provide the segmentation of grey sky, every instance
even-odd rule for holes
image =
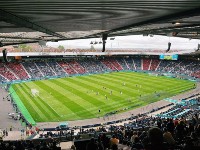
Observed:
[[[188,50],[193,51],[198,48],[197,47],[199,42],[200,45],[200,40],[198,40],[192,39],[192,40],[184,38],[172,37],[163,36],[155,35],[153,37],[140,35],[133,35],[131,36],[116,36],[114,40],[110,40],[110,36],[107,40],[106,43],[106,48],[109,49],[133,49],[144,50],[142,49],[149,50],[166,50],[168,46],[168,42],[171,42],[171,50]],[[65,48],[70,49],[78,48],[81,49],[90,49],[91,45],[90,44],[91,41],[96,41],[98,42],[102,40],[99,38],[95,38],[93,39],[87,39],[73,40],[54,42],[48,42],[47,44],[48,46],[57,47],[62,44]],[[102,49],[102,44],[95,44],[97,45],[93,45],[95,49]]]

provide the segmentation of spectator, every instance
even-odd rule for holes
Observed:
[[[179,139],[180,142],[184,137],[185,133],[185,126],[183,121],[179,121],[181,122],[177,125],[175,131],[176,129],[176,138]]]
[[[94,138],[91,138],[90,142],[87,144],[86,149],[87,150],[98,150],[98,146],[97,143],[96,143]]]
[[[131,150],[137,149],[138,150],[142,150],[143,148],[143,146],[140,141],[138,137],[135,137],[134,141],[135,141],[132,145],[132,146]]]
[[[149,150],[167,150],[167,148],[166,144],[163,143],[163,136],[162,132],[159,128],[155,127],[150,129],[149,129],[148,133],[149,143],[150,141],[149,145],[144,149]]]
[[[169,122],[167,124],[167,130],[173,135],[175,127],[173,121],[173,119],[169,119]]]
[[[110,140],[110,147],[112,148],[113,145],[118,145],[119,144],[119,140],[117,139],[115,135],[114,134]]]
[[[118,145],[117,144],[113,144],[111,148],[111,150],[118,150]]]
[[[164,132],[163,137],[165,142],[166,142],[170,145],[175,145],[176,142],[175,141],[173,137],[172,136],[171,132],[168,132],[170,131],[166,128],[164,128]]]

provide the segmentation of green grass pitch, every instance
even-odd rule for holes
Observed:
[[[14,84],[13,87],[20,99],[23,103],[33,118],[37,122],[52,122],[74,120],[79,120],[89,118],[93,118],[103,116],[110,113],[115,111],[120,112],[126,111],[149,104],[156,101],[169,97],[190,89],[194,88],[194,82],[172,78],[170,78],[159,76],[151,76],[147,74],[142,73],[128,72],[114,72],[112,73],[98,74],[92,75],[73,77],[27,82],[18,84]],[[35,96],[31,93],[31,89],[35,89],[39,91],[39,96]]]

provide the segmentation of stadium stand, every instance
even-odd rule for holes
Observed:
[[[6,64],[1,63],[1,68],[0,66],[1,71],[0,73],[2,78],[1,78],[0,82],[4,82],[18,80],[34,79],[38,79],[49,76],[47,77],[63,76],[77,74],[94,73],[98,73],[114,71],[129,70],[135,70],[139,71],[143,70],[150,71],[154,71],[158,73],[165,73],[172,74],[178,77],[185,76],[189,76],[197,78],[200,78],[200,67],[198,62],[196,61],[181,60],[177,61],[164,60],[160,60],[152,58],[153,59],[149,59],[143,58],[145,59],[126,57],[120,57],[116,58],[94,59],[85,59],[69,61],[55,61],[50,60],[46,62],[40,62],[36,61],[30,62],[24,62],[20,63],[16,62],[10,62]]]
[[[37,66],[36,66],[35,62],[24,62],[22,63],[24,67],[28,73],[31,77],[31,78],[35,79],[34,78],[38,79],[39,78],[44,77],[44,76]]]
[[[76,70],[77,73],[82,74],[86,73],[87,72],[85,68],[83,68],[80,64],[75,61],[71,61],[70,64],[73,68],[75,70]]]
[[[112,60],[108,60],[114,65],[112,66],[116,66],[115,67],[118,71],[123,70],[122,65],[121,67],[121,63],[120,65],[119,62],[115,59],[110,59]]]
[[[105,65],[98,60],[94,59],[96,60],[90,60],[82,61],[78,61],[79,64],[84,67],[87,71],[87,73],[101,73],[106,71],[110,71]]]
[[[29,77],[26,71],[22,65],[19,63],[16,62],[12,63],[7,63],[6,65],[9,69],[13,71],[18,78],[22,80],[28,79]]]
[[[150,70],[151,60],[152,59],[148,59],[144,58],[146,59],[142,59],[143,70]]]
[[[50,0],[31,1],[19,0],[12,0],[8,1],[1,1],[0,56],[0,97],[0,117],[6,112],[6,120],[1,118],[0,135],[0,150],[61,150],[61,142],[68,142],[72,143],[70,150],[200,150],[200,60],[199,56],[200,52],[199,35],[200,2],[196,0],[164,0],[160,1],[150,0],[136,1],[90,0],[78,1]],[[83,76],[78,79],[73,78],[52,82],[47,87],[47,81],[43,84],[30,82],[29,87],[27,81],[73,76]],[[14,128],[19,135],[19,140],[4,141]],[[66,119],[63,118],[72,114],[79,119],[86,114],[86,120]],[[67,121],[75,124],[68,126],[68,122],[64,129],[60,125],[61,121]],[[98,73],[106,73],[101,76],[85,76]],[[18,127],[16,122],[20,122],[24,129]],[[167,38],[163,41],[157,34]],[[29,114],[28,108],[32,109],[34,113]],[[89,41],[83,44],[80,42],[85,39]],[[58,127],[49,127],[53,125],[60,123]],[[7,125],[5,129],[1,129],[2,124]],[[179,37],[183,38],[183,42],[178,42]],[[129,96],[128,93],[134,93],[136,96]],[[179,57],[173,61],[174,54]],[[48,45],[57,46],[57,48],[46,46]],[[69,106],[62,109],[61,105]],[[108,103],[107,109],[102,109]],[[27,121],[30,116],[33,121]],[[12,108],[7,110],[11,103]],[[166,81],[162,76],[167,76]],[[167,99],[161,100],[166,95]],[[57,103],[52,103],[54,98]],[[43,114],[45,119],[40,119]],[[131,35],[137,35],[133,39]],[[61,42],[67,39],[67,43]],[[84,87],[90,87],[86,91]],[[123,103],[115,103],[123,100]],[[83,105],[82,101],[88,103]],[[79,38],[81,41],[74,41]],[[92,106],[95,106],[94,113]],[[127,36],[126,40],[122,36]],[[117,99],[112,99],[113,95]],[[55,111],[58,107],[59,112]],[[139,37],[145,40],[143,42]],[[25,81],[24,85],[20,83]]]
[[[103,61],[102,59],[102,63],[108,67],[110,69],[114,71],[118,70],[117,69],[112,62],[108,59],[104,59]]]
[[[72,74],[77,74],[77,71],[73,69],[71,65],[68,63],[63,61],[59,61],[58,63],[67,73],[67,74],[71,75]]]
[[[160,64],[160,60],[156,59],[151,59],[150,69],[148,70],[156,71]]]
[[[141,59],[139,58],[134,58],[134,62],[136,70],[142,70],[141,65]]]
[[[124,59],[125,58],[116,58],[117,62],[120,64],[124,71],[125,70],[129,70],[129,69],[128,65]]]
[[[130,71],[131,70],[136,70],[136,67],[133,59],[131,58],[124,58],[125,61]]]
[[[6,67],[3,63],[0,63],[0,74],[6,79],[12,81],[13,80],[17,80],[17,78],[13,72],[11,72],[11,70]]]
[[[54,72],[55,72],[57,76],[66,76],[67,75],[63,68],[55,61],[54,61],[47,62],[47,65],[50,66],[53,71]]]
[[[45,62],[35,62],[35,64],[40,71],[43,75],[43,76],[47,77],[56,76],[56,74],[52,69],[49,65],[48,67],[48,64]]]
[[[7,81],[1,74],[0,77],[0,83],[3,83]]]

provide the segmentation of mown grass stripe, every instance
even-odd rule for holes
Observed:
[[[120,112],[127,111],[128,108],[134,108],[143,106],[159,100],[165,98],[172,96],[190,89],[193,87],[193,82],[185,81],[177,79],[169,78],[158,76],[159,77],[149,76],[148,74],[128,72],[115,72],[117,73],[100,74],[85,76],[74,77],[59,79],[51,80],[33,81],[35,82],[24,83],[30,88],[23,87],[27,89],[26,94],[23,90],[19,92],[20,99],[24,99],[24,101],[30,101],[26,102],[26,106],[30,112],[34,116],[40,115],[39,121],[51,121],[55,120],[59,121],[63,120],[77,120],[89,118],[93,118],[98,116],[102,116],[110,112],[116,111]],[[47,112],[39,110],[41,108],[36,107],[37,103],[32,103],[35,101],[33,97],[27,96],[30,89],[38,89],[40,92],[40,96],[36,99],[39,103]],[[47,113],[51,115],[45,118],[42,113]],[[108,100],[104,99],[106,94],[108,96]],[[135,86],[137,85],[135,84],[143,86],[140,88]],[[160,93],[160,96],[157,96],[156,92]],[[100,113],[98,113],[98,109],[102,109]],[[125,81],[125,86],[121,85]],[[119,94],[121,90],[124,94]],[[110,95],[111,90],[114,92]],[[99,91],[99,95],[95,94]],[[103,89],[104,86],[108,89]],[[20,95],[25,95],[24,98]]]
[[[39,103],[40,101],[45,108],[43,108],[54,116],[51,117],[55,118],[59,118],[60,116],[61,115],[57,114],[57,112],[51,107],[46,103],[45,99],[43,99],[39,96],[37,96],[36,99],[39,100]],[[25,82],[25,86],[31,90],[26,83]]]
[[[20,98],[22,101],[24,105],[25,105],[29,112],[30,110],[31,114],[35,121],[45,120],[45,117],[44,119],[43,115],[40,110],[36,110],[39,109],[33,104],[30,102],[32,101],[27,95],[21,88],[22,87],[18,85],[20,84],[16,84],[14,87],[15,91],[19,94]],[[37,120],[35,119],[38,118]]]
[[[43,88],[47,89],[51,89],[49,90],[55,93],[55,95],[62,97],[66,98],[65,99],[64,101],[62,100],[60,100],[62,103],[64,105],[70,109],[70,110],[76,114],[81,117],[86,116],[90,116],[97,117],[93,115],[93,114],[86,110],[87,109],[81,106],[77,103],[72,100],[71,100],[68,98],[62,93],[60,93],[61,88],[57,89],[54,87],[58,87],[59,86],[55,84],[55,81],[49,80],[45,82],[43,82]],[[46,84],[49,82],[51,82],[54,88],[47,86]],[[84,114],[76,113],[79,111],[81,111],[84,110]]]
[[[45,107],[40,103],[40,100],[39,102],[37,97],[34,97],[34,100],[32,101],[35,105],[35,106],[39,108],[37,109],[41,111],[41,112],[45,117],[46,118],[51,118],[49,119],[53,120],[53,118],[50,113],[49,113],[47,109],[43,108]],[[30,97],[28,98],[33,97],[30,92],[31,92],[31,91],[27,85],[25,84],[23,84],[21,88],[23,89],[23,90],[27,95],[28,96]],[[37,121],[37,118],[36,119]]]
[[[59,106],[63,105],[57,100],[53,100],[56,98],[52,97],[51,93],[44,89],[41,89],[39,86],[38,87],[36,82],[27,82],[26,84],[32,89],[40,90],[39,91],[39,97],[43,100],[45,100],[45,103],[50,106],[52,110],[53,108],[53,110],[57,115],[62,117],[63,113],[63,110],[67,109],[68,112],[69,110],[65,107],[61,107],[63,108],[58,110],[57,108],[62,108]],[[51,86],[50,84],[49,86]]]
[[[60,81],[56,81],[57,83],[58,84],[64,86],[74,94],[77,96],[81,97],[85,102],[88,102],[92,104],[96,111],[97,112],[99,108],[99,106],[105,105],[105,102],[99,100],[94,97],[91,96],[86,94],[87,93],[79,90],[76,90],[81,88],[81,87],[77,85],[75,87],[74,83],[70,82],[70,84],[66,84],[69,82],[63,81],[63,82],[59,80]],[[89,90],[88,88],[87,90]],[[70,85],[72,86],[69,86]]]
[[[71,118],[81,119],[80,115],[79,117],[77,113],[74,113],[74,110],[72,110],[73,108],[71,104],[70,105],[70,100],[69,102],[67,97],[66,99],[66,96],[55,90],[52,90],[51,86],[52,87],[53,87],[51,83],[47,83],[45,84],[42,82],[37,82],[36,84],[42,89],[44,90],[51,91],[52,95],[51,93],[52,98],[54,98],[54,100],[59,101],[60,105],[61,103],[60,107],[56,108],[60,110],[61,107],[63,111],[63,116],[66,116],[66,119],[71,119],[67,117],[66,114],[66,113],[70,113],[71,114],[67,116],[72,116]],[[61,98],[62,96],[62,100]],[[64,106],[64,110],[63,108]]]

